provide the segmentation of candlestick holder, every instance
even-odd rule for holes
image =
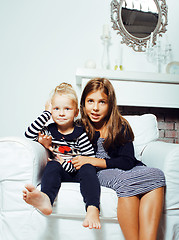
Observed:
[[[172,53],[171,43],[170,45],[167,41],[164,46],[161,44],[161,41],[156,41],[156,45],[154,46],[153,47],[150,43],[146,50],[147,60],[152,63],[157,63],[157,69],[158,73],[161,73],[161,70],[162,64],[166,64],[168,62],[166,61],[171,61]]]
[[[109,36],[102,35],[101,38],[101,39],[103,43],[103,52],[101,61],[101,65],[103,69],[110,69],[110,65],[109,52],[110,41],[111,37]]]

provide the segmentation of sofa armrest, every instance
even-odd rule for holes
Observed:
[[[147,166],[152,167],[158,168],[162,170],[164,172],[166,180],[166,187],[165,206],[165,210],[169,210],[178,209],[179,211],[179,146],[178,144],[174,144],[162,142],[161,141],[157,141],[155,142],[149,143],[145,149],[144,150],[142,156],[142,162],[146,164]]]
[[[22,137],[7,137],[3,138],[0,138],[0,181],[21,181],[33,183],[36,186],[40,181],[41,175],[44,168],[47,162],[48,152],[42,145],[38,143]]]
[[[4,138],[0,138],[0,240],[2,235],[3,239],[32,239],[31,232],[32,234],[31,216],[34,209],[31,205],[27,204],[23,199],[22,191],[26,183],[32,183],[36,186],[40,182],[42,170],[43,170],[47,161],[48,154],[44,147],[40,144],[29,140],[24,137],[8,137]]]

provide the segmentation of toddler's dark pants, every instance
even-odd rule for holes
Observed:
[[[48,195],[50,199],[52,206],[56,197],[61,186],[62,181],[63,182],[79,182],[80,184],[80,188],[83,199],[86,205],[86,209],[88,208],[87,207],[92,205],[98,208],[99,210],[100,194],[100,186],[98,178],[96,174],[96,168],[90,164],[84,164],[80,169],[73,173],[69,173],[65,171],[59,162],[55,161],[49,161],[46,166],[42,177],[41,186],[41,191]]]

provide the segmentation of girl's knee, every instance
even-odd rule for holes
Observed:
[[[86,176],[90,174],[96,174],[96,169],[93,165],[89,164],[85,164],[80,168],[79,173],[81,176]]]
[[[92,170],[96,170],[96,168],[92,165],[88,163],[83,165],[82,166],[80,169],[80,171],[85,171]]]
[[[49,161],[46,166],[46,170],[47,169],[51,171],[61,171],[62,169],[62,165],[58,162],[54,160],[50,161]]]

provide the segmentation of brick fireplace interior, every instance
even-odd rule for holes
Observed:
[[[179,143],[179,109],[171,108],[167,108],[147,107],[143,107],[125,106],[119,106],[119,109],[122,115],[140,115],[148,113],[152,113],[153,114],[157,117],[159,132],[159,140],[164,141],[170,143]]]

